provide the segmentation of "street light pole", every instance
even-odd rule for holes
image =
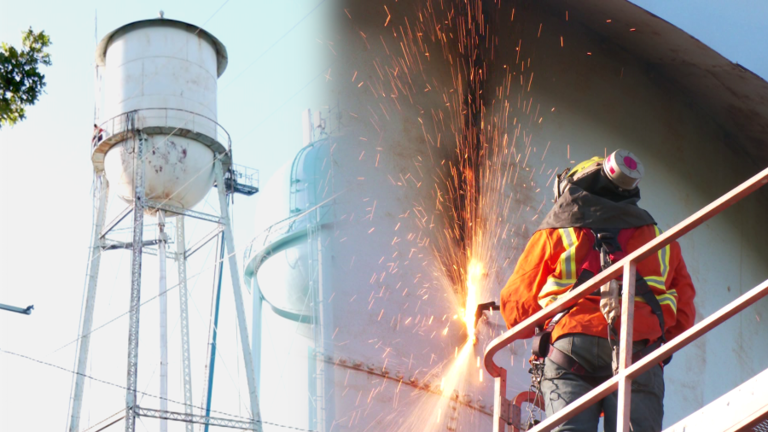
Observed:
[[[5,310],[22,314],[29,315],[31,314],[34,307],[35,306],[31,305],[26,308],[21,308],[13,306],[2,304],[0,302],[0,310]]]

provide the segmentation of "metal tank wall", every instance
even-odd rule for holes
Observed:
[[[641,205],[655,216],[661,228],[667,229],[749,177],[748,160],[725,145],[727,133],[675,92],[672,85],[648,73],[648,67],[607,42],[590,36],[584,28],[533,7],[505,3],[483,11],[493,38],[471,63],[452,41],[465,36],[455,17],[465,15],[453,3],[411,2],[382,6],[376,2],[340,2],[340,18],[329,32],[336,58],[328,81],[330,110],[322,108],[325,124],[315,124],[318,140],[303,150],[262,189],[260,232],[246,255],[246,280],[254,291],[254,348],[265,420],[316,430],[491,430],[492,381],[476,363],[484,345],[504,328],[497,314],[480,323],[478,345],[466,345],[467,335],[460,317],[465,300],[445,262],[451,262],[446,230],[453,227],[449,213],[450,181],[464,156],[456,142],[464,122],[476,121],[484,142],[503,150],[478,171],[479,194],[485,201],[493,237],[481,233],[484,268],[476,301],[495,300],[513,269],[521,249],[551,205],[551,178],[555,171],[620,147],[633,151],[646,165]],[[759,216],[768,208],[764,196],[754,196],[681,239],[683,253],[697,289],[697,319],[703,318],[766,278],[768,253],[759,248],[768,238]],[[666,426],[671,424],[767,367],[768,347],[748,341],[765,340],[768,331],[760,321],[768,307],[765,300],[678,354],[667,369]],[[528,390],[529,345],[521,340],[504,352],[509,358],[496,360],[510,370],[508,395]],[[483,90],[458,94],[477,70],[483,70]],[[482,99],[482,112],[457,108],[467,95]]]
[[[146,132],[149,149],[146,158],[146,195],[150,199],[190,209],[203,198],[213,183],[212,161],[215,152],[224,152],[229,146],[229,137],[217,121],[217,79],[227,66],[226,51],[222,44],[210,34],[186,23],[172,20],[156,19],[128,24],[107,35],[96,48],[97,63],[102,66],[104,97],[100,123],[105,141],[116,141],[113,146],[98,146],[94,148],[94,162],[103,165],[110,183],[122,199],[132,200],[133,143],[123,133],[134,126]]]
[[[169,138],[164,135],[149,135],[146,141],[151,150],[145,159],[146,187],[146,196],[150,199],[183,208],[191,208],[203,199],[213,183],[213,171],[211,162],[215,156],[210,149],[194,140],[182,137]],[[127,140],[109,149],[104,160],[104,167],[110,186],[114,188],[119,197],[127,202],[131,202],[133,195],[133,141]]]
[[[216,120],[217,79],[219,75],[216,41],[203,33],[195,32],[195,27],[176,21],[160,19],[146,21],[126,26],[107,36],[109,40],[106,52],[104,119],[136,109],[171,108],[189,111]]]
[[[672,227],[751,176],[759,170],[751,160],[729,141],[728,132],[689,102],[664,77],[655,75],[653,66],[642,63],[611,43],[588,33],[582,26],[518,1],[502,6],[498,15],[506,18],[517,8],[512,24],[500,26],[499,43],[489,85],[495,88],[504,84],[504,65],[517,72],[513,82],[522,74],[530,106],[540,114],[536,117],[526,116],[520,119],[534,124],[530,165],[536,172],[532,179],[550,197],[552,168],[560,170],[596,155],[603,156],[617,148],[629,149],[643,161],[647,172],[640,185],[643,198],[639,204],[654,216],[662,230]],[[768,240],[768,233],[763,216],[768,210],[765,190],[751,196],[681,239],[682,252],[697,291],[695,303],[698,322],[768,277],[768,253],[763,246]],[[768,367],[768,345],[754,342],[768,339],[768,329],[764,319],[768,314],[768,302],[763,300],[674,356],[673,362],[666,368],[665,425],[671,425]],[[539,213],[542,217],[551,206],[548,201]],[[514,46],[521,45],[519,58]]]
[[[470,430],[490,428],[490,382],[480,382],[476,359],[481,353],[479,345],[463,349],[467,336],[462,323],[454,317],[460,310],[452,291],[433,271],[426,242],[432,238],[428,229],[406,231],[414,225],[403,212],[403,204],[423,199],[403,185],[393,186],[385,173],[398,171],[391,157],[378,157],[383,179],[359,160],[358,135],[351,131],[318,141],[298,156],[290,178],[281,170],[263,190],[278,190],[292,198],[294,217],[272,225],[257,236],[247,255],[246,282],[264,298],[253,309],[261,324],[254,328],[254,351],[260,351],[259,382],[265,420],[315,430]],[[458,357],[470,369],[457,372],[451,370]],[[361,186],[361,178],[374,180],[372,185]],[[306,183],[291,192],[291,185]],[[285,205],[285,199],[268,202]],[[459,391],[458,398],[453,397],[454,387]]]
[[[316,143],[301,151],[293,162],[281,167],[262,189],[260,200],[263,209],[259,214],[256,221],[258,236],[254,239],[246,252],[245,282],[254,293],[253,321],[254,325],[253,337],[254,359],[261,398],[261,407],[265,420],[299,428],[313,428],[316,411],[312,401],[316,396],[312,390],[315,343],[313,320],[315,313],[315,293],[310,292],[309,243],[314,237],[309,236],[308,227],[317,225],[306,213],[296,213],[297,187],[309,191],[305,186],[316,180],[307,174],[315,158],[306,159],[321,143]],[[306,193],[301,195],[304,207],[308,204]],[[265,424],[265,430],[270,430],[270,426]]]
[[[339,3],[339,18],[328,36],[338,57],[329,82],[329,108],[320,109],[323,120],[315,123],[317,141],[297,155],[289,170],[286,166],[262,189],[261,208],[270,213],[271,227],[259,217],[263,234],[257,236],[246,257],[246,282],[264,298],[254,306],[254,352],[260,350],[259,380],[264,420],[321,431],[433,431],[490,429],[491,384],[479,365],[482,345],[465,344],[469,339],[459,316],[464,303],[432,257],[432,247],[446,226],[443,215],[434,208],[446,194],[444,180],[457,159],[455,137],[456,82],[463,73],[452,48],[428,36],[417,21],[409,21],[415,5],[388,5],[389,12],[399,16],[384,28],[385,14],[360,2],[350,6]],[[274,187],[289,197],[286,210],[284,199],[271,194]]]

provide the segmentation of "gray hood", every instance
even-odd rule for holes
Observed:
[[[571,227],[624,229],[638,227],[656,223],[652,216],[645,210],[641,209],[637,204],[640,199],[639,187],[629,191],[621,190],[602,174],[601,170],[597,170],[592,174],[587,175],[575,181],[570,180],[567,188],[544,219],[538,229],[562,228]]]

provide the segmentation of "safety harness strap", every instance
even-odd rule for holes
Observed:
[[[609,254],[611,264],[612,264],[625,256],[626,252],[622,249],[622,245],[626,246],[626,244],[637,229],[620,230],[614,229],[595,229],[593,232],[595,236],[595,249],[604,251]],[[636,272],[635,294],[643,299],[649,306],[658,319],[661,333],[661,338],[662,342],[666,342],[665,335],[665,322],[661,305],[645,279],[639,272]],[[587,280],[593,276],[588,274]],[[582,274],[589,270],[583,269]],[[595,293],[599,295],[599,290]],[[601,270],[605,270],[604,266]]]
[[[662,343],[666,343],[665,332],[665,321],[662,308],[660,303],[655,295],[651,290],[646,280],[638,273],[637,274],[635,285],[635,294],[643,299],[648,304],[652,311],[657,317],[661,331],[660,340],[661,338]]]
[[[549,351],[546,356],[548,358],[559,366],[571,372],[579,375],[601,377],[609,377],[613,375],[611,367],[606,367],[600,370],[590,372],[571,356],[565,353],[554,346],[550,346]],[[660,346],[659,342],[655,342],[639,350],[633,352],[632,357],[633,364],[640,360]]]
[[[585,283],[594,276],[593,272],[587,269],[583,269],[579,274],[576,281],[573,285],[569,291],[573,290],[577,288],[584,283]],[[575,305],[559,313],[553,317],[547,325],[545,331],[549,332],[553,331],[558,322],[566,315],[570,312],[570,311]],[[599,289],[597,293],[599,296]]]
[[[575,373],[584,374],[585,369],[569,356],[551,346],[551,333],[559,321],[570,312],[575,305],[555,315],[547,325],[544,331],[540,331],[534,337],[532,354],[539,357],[547,357],[563,367]],[[610,265],[622,258],[625,254],[621,245],[625,245],[637,229],[593,229],[595,240],[594,246],[597,251],[601,251],[610,255]],[[635,294],[646,302],[657,317],[661,331],[661,344],[666,343],[665,333],[665,322],[660,302],[651,290],[647,282],[640,273],[636,273]],[[592,256],[587,259],[580,270],[576,281],[569,291],[574,289],[590,280],[597,273],[608,268]],[[659,344],[654,343],[641,350],[643,356],[655,349]],[[671,356],[662,362],[665,366],[672,360]],[[600,296],[599,287],[592,295]]]

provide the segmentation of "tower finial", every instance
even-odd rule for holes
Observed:
[[[161,10],[159,12],[159,17],[160,19],[164,19],[164,12],[165,11]]]

